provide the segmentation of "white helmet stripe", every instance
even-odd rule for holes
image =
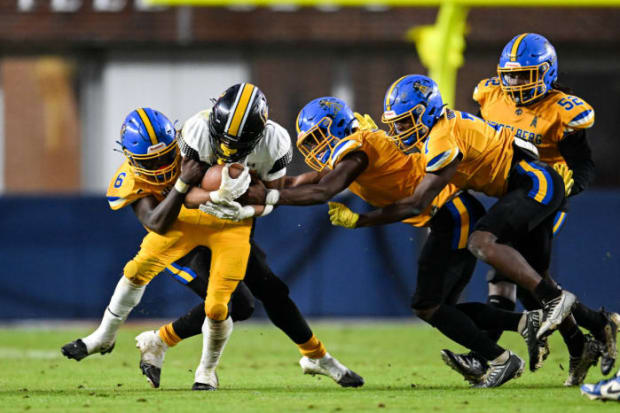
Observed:
[[[245,87],[245,83],[241,83],[236,95],[235,100],[230,110],[228,117],[227,123],[224,130],[225,133],[228,133],[233,117],[233,115],[235,112],[243,91]]]
[[[237,136],[239,136],[243,133],[243,129],[248,116],[251,109],[258,90],[258,88],[254,87],[245,112],[241,122]]]

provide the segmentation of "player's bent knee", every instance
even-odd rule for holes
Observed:
[[[414,308],[415,313],[419,318],[428,322],[430,322],[431,319],[434,313],[436,312],[440,305],[436,305],[438,306],[428,307],[423,309],[419,308]]]
[[[149,283],[153,277],[140,271],[140,267],[136,261],[132,260],[127,263],[124,268],[123,273],[125,278],[132,284],[136,286],[143,286]]]
[[[205,307],[205,311],[206,315],[209,319],[218,321],[222,321],[226,319],[228,315],[228,308],[226,304],[218,303],[206,303]]]
[[[483,231],[474,231],[470,236],[468,242],[468,249],[476,258],[481,260],[486,261],[489,251],[489,247],[495,242],[496,238],[492,233]]]

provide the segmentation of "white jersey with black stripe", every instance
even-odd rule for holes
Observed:
[[[291,139],[286,129],[269,119],[266,124],[263,138],[259,141],[251,153],[245,158],[244,163],[264,181],[271,181],[286,175],[286,166],[292,159]],[[197,152],[201,161],[211,165],[217,162],[217,158],[212,147],[208,123],[210,110],[204,110],[189,118],[183,125],[181,132],[182,139],[188,146]]]

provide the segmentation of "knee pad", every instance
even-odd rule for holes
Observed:
[[[206,301],[205,304],[205,311],[206,315],[209,319],[218,321],[222,321],[226,319],[228,314],[228,309],[227,305],[219,302],[210,302]]]
[[[135,260],[130,260],[125,266],[123,272],[125,278],[130,282],[135,285],[139,286],[143,286],[149,283],[154,276],[155,275],[151,275],[145,274],[140,270],[140,266],[138,264]]]

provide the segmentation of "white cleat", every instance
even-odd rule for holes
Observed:
[[[192,390],[207,391],[212,391],[217,390],[219,384],[219,380],[215,370],[208,371],[200,366],[199,366],[195,374],[195,381],[192,387]]]
[[[304,374],[314,375],[318,374],[327,376],[331,378],[343,387],[361,387],[364,383],[363,378],[342,364],[328,353],[324,357],[317,359],[309,358],[305,356],[300,359],[300,365]]]
[[[141,370],[153,388],[158,388],[160,384],[161,370],[168,345],[162,341],[156,331],[149,330],[136,336],[136,347],[141,351],[140,368]]]
[[[539,339],[543,338],[552,333],[562,322],[567,316],[571,314],[572,309],[575,304],[577,299],[575,295],[567,291],[563,290],[559,296],[545,303],[543,307],[543,320],[537,333],[535,338]]]

